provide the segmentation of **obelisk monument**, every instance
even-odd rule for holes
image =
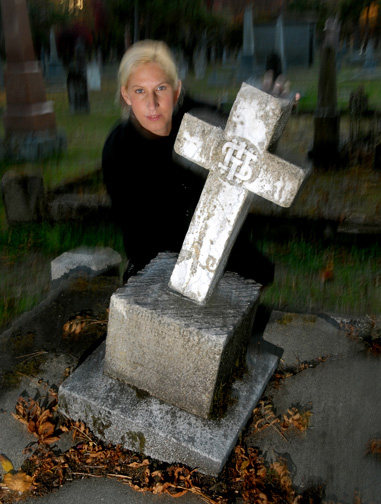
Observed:
[[[4,146],[8,155],[19,161],[33,161],[50,154],[62,148],[63,142],[62,135],[57,134],[56,122],[52,101],[47,101],[45,86],[40,65],[35,56],[27,8],[26,0],[1,0],[2,19],[6,53],[5,87],[6,93],[6,107],[3,117],[5,132]]]

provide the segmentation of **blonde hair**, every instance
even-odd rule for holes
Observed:
[[[126,51],[120,63],[118,74],[118,99],[122,105],[122,111],[124,116],[128,116],[130,107],[126,103],[120,96],[120,90],[121,86],[127,86],[129,78],[134,70],[142,64],[154,62],[158,64],[162,68],[174,90],[178,90],[179,80],[177,68],[173,55],[167,44],[161,41],[156,41],[147,39],[135,43]]]

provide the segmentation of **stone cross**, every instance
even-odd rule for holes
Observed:
[[[279,136],[288,118],[292,104],[263,92],[252,86],[243,83],[234,103],[224,131],[189,114],[185,114],[175,144],[175,152],[210,171],[169,283],[172,289],[201,304],[206,302],[214,287],[222,275],[231,249],[249,210],[252,193],[257,194],[283,207],[290,206],[305,176],[305,172],[300,168],[281,159],[269,152],[268,148]]]

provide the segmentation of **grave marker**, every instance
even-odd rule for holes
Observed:
[[[269,145],[278,138],[288,117],[291,104],[263,92],[254,87],[244,83],[237,96],[224,131],[194,117],[189,114],[185,114],[175,145],[175,149],[177,153],[205,168],[211,169],[186,237],[176,265],[170,280],[170,287],[199,303],[205,303],[222,274],[231,249],[248,212],[252,193],[259,195],[281,206],[290,206],[305,176],[302,169],[268,152]]]
[[[238,78],[242,80],[252,77],[255,72],[256,63],[255,50],[254,36],[253,17],[253,7],[251,6],[246,7],[244,12],[243,27],[243,39],[242,54],[240,58],[240,63],[238,71]]]
[[[52,154],[63,149],[65,140],[62,134],[57,133],[53,103],[47,100],[41,68],[35,56],[26,2],[25,0],[1,0],[1,8],[6,56],[5,84],[7,104],[3,116],[5,135],[5,147],[7,156],[18,161],[34,161]]]
[[[176,254],[165,253],[159,255],[112,296],[110,304],[107,341],[60,386],[59,405],[61,413],[75,419],[81,419],[102,439],[168,462],[181,462],[208,474],[218,475],[277,365],[280,353],[273,348],[260,348],[252,339],[252,330],[261,288],[255,281],[241,278],[235,273],[226,273],[204,304],[177,294],[168,286],[177,259]],[[197,294],[196,301],[204,300],[197,293],[197,283],[205,291],[204,285],[212,278],[206,291],[211,291],[246,213],[252,191],[280,204],[290,204],[304,176],[302,170],[268,153],[267,148],[280,132],[287,113],[278,100],[250,86],[243,85],[232,110],[225,132],[188,115],[184,118],[178,138],[183,151],[211,171],[190,231],[192,248],[185,243],[177,265],[188,262],[185,269]],[[205,280],[202,274],[206,271],[212,274]]]

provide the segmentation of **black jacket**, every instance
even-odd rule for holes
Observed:
[[[120,123],[112,130],[105,143],[102,155],[103,178],[108,192],[111,198],[114,217],[121,227],[127,256],[135,264],[143,266],[161,251],[179,252],[192,215],[202,190],[204,180],[173,160],[173,147],[184,113],[194,108],[196,102],[185,98],[183,104],[173,116],[171,133],[168,137],[146,136],[134,119],[129,119]]]

